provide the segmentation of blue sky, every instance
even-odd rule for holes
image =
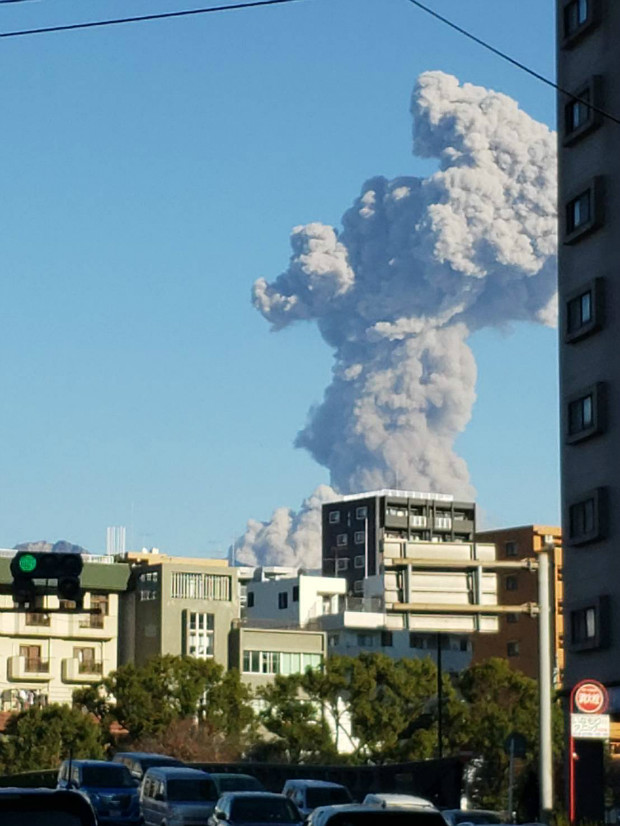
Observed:
[[[554,126],[554,92],[434,21],[405,0],[302,0],[285,6],[2,41],[0,53],[2,284],[1,404],[0,547],[27,540],[64,538],[103,551],[106,525],[126,524],[133,546],[152,545],[179,555],[220,554],[250,518],[266,519],[277,505],[296,507],[328,474],[291,443],[329,380],[332,357],[313,325],[298,325],[275,336],[250,303],[250,286],[258,276],[273,278],[288,264],[290,228],[313,219],[336,225],[366,179],[375,175],[426,174],[433,166],[412,157],[409,99],[416,76],[435,68],[512,95],[531,116]],[[457,444],[469,467],[487,526],[559,520],[556,332],[523,324],[510,331],[482,331],[471,340],[479,370],[478,397],[472,422]],[[428,0],[430,5],[549,77],[555,74],[552,0]],[[199,6],[185,0],[34,0],[0,7],[1,31]]]

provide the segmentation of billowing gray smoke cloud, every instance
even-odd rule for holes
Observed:
[[[275,331],[299,320],[315,320],[326,343],[334,349],[333,380],[295,441],[330,471],[333,487],[344,493],[389,486],[474,496],[465,461],[454,453],[454,441],[469,421],[475,397],[476,365],[466,338],[477,329],[523,320],[555,323],[556,183],[555,136],[546,126],[531,119],[510,97],[468,84],[438,71],[420,75],[413,94],[414,155],[439,159],[438,171],[426,178],[374,178],[366,182],[358,199],[342,218],[342,232],[317,222],[294,228],[291,239],[292,255],[288,269],[270,283],[260,278],[254,285],[253,302]],[[260,561],[300,560],[299,549],[307,547],[311,565],[319,560],[318,539],[297,541],[299,518],[276,510],[272,524],[251,523],[244,540],[248,562],[253,556]],[[270,545],[269,534],[275,530],[278,541]]]

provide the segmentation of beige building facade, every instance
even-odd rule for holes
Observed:
[[[48,609],[59,609],[59,600],[54,596],[41,597],[36,611],[15,612],[11,594],[10,551],[0,557],[0,673],[0,709],[5,712],[18,711],[34,706],[52,703],[70,703],[74,689],[96,682],[117,666],[119,593],[125,592],[129,577],[129,566],[115,563],[110,557],[85,557],[81,581],[85,592],[84,609],[98,608],[101,613],[48,613]]]

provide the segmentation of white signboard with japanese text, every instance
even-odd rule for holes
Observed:
[[[610,716],[603,714],[585,714],[573,713],[571,716],[571,736],[576,739],[610,739]]]

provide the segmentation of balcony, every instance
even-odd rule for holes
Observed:
[[[12,681],[39,682],[48,682],[50,679],[50,673],[49,662],[38,658],[28,658],[20,655],[7,658],[7,673],[8,679]]]
[[[38,612],[27,612],[25,615],[25,622],[27,626],[44,627],[50,627],[50,615],[46,613]]]
[[[76,683],[81,684],[98,682],[101,678],[103,673],[103,663],[94,661],[81,661],[76,658],[67,658],[62,660],[62,681],[68,683]]]

